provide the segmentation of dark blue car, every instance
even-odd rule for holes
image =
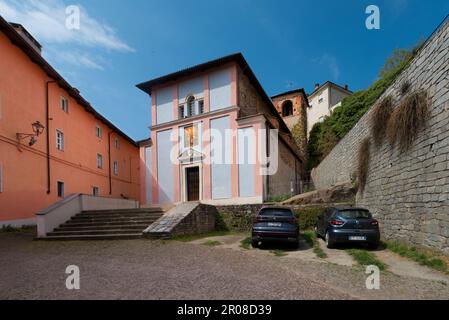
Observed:
[[[373,215],[368,210],[360,208],[328,208],[319,218],[315,230],[316,234],[324,239],[328,248],[333,248],[336,244],[345,243],[362,243],[367,244],[370,248],[374,249],[378,247],[380,239],[379,222],[371,216]]]
[[[263,242],[274,241],[281,241],[288,242],[297,247],[299,244],[299,227],[297,219],[296,219],[293,210],[287,207],[264,207],[259,211],[254,220],[252,228],[252,246],[256,248]]]

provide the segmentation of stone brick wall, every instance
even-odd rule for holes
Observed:
[[[257,92],[250,82],[247,76],[243,72],[239,67],[238,70],[238,85],[239,83],[238,93],[240,112],[240,117],[243,117],[257,114],[257,108],[259,96]]]
[[[426,128],[419,133],[418,137],[408,152],[401,154],[387,143],[379,147],[372,146],[368,178],[364,194],[357,194],[357,205],[370,209],[380,221],[384,237],[388,239],[396,239],[416,245],[438,249],[449,255],[449,46],[449,24],[447,20],[422,48],[410,65],[386,91],[380,99],[388,95],[392,96],[396,102],[400,99],[399,88],[404,81],[409,81],[413,90],[426,90],[428,94],[430,112]],[[334,185],[350,181],[357,167],[357,155],[360,142],[366,137],[370,136],[369,118],[372,112],[372,107],[356,125],[312,173],[312,178],[317,188],[327,188]]]
[[[214,231],[217,211],[214,206],[202,204],[200,204],[187,216],[178,224],[174,228],[171,233],[173,235],[188,235],[205,233]]]
[[[247,232],[251,230],[252,223],[253,219],[258,211],[262,208],[262,204],[255,204],[253,205],[244,205],[222,206],[217,206],[216,208],[222,219],[227,228],[231,231]]]

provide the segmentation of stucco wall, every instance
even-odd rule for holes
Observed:
[[[278,171],[273,175],[267,176],[267,191],[268,193],[267,198],[269,199],[276,196],[293,195],[299,194],[301,192],[300,188],[301,178],[301,165],[297,159],[282,141],[279,139],[278,150]]]
[[[50,80],[42,69],[36,64],[19,48],[15,45],[0,31],[0,50],[1,54],[0,65],[0,161],[2,165],[3,188],[0,192],[0,221],[20,221],[33,218],[36,212],[59,200],[57,193],[57,180],[65,183],[65,194],[80,193],[92,194],[92,186],[98,187],[102,196],[109,196],[108,135],[111,129],[92,114],[88,112],[72,97],[63,89],[54,83],[49,85],[49,127],[50,148],[50,162],[51,172],[50,193],[47,195],[46,131],[38,137],[36,145],[28,146],[29,139],[23,140],[23,145],[17,149],[16,132],[32,133],[31,123],[38,121],[46,125],[45,107],[46,103],[46,81]],[[139,149],[117,133],[111,133],[111,161],[118,161],[119,168],[118,175],[112,174],[112,197],[119,198],[123,195],[133,199],[139,199]],[[64,133],[64,150],[57,150],[56,145],[56,129]],[[60,105],[61,95],[69,100],[69,113],[64,112]],[[103,155],[103,169],[97,168],[96,158],[98,153]],[[96,137],[96,125],[102,129],[102,138]],[[114,146],[115,137],[119,139],[120,145],[118,149]]]
[[[427,127],[419,133],[418,137],[408,152],[401,155],[387,143],[378,148],[372,147],[368,179],[364,194],[358,194],[357,204],[370,209],[380,221],[384,237],[391,239],[397,239],[418,245],[439,249],[449,254],[449,127],[449,25],[447,21],[426,44],[409,66],[387,90],[381,98],[391,94],[397,102],[400,84],[407,80],[412,84],[412,90],[421,89],[426,90],[429,96],[430,112]],[[352,173],[356,170],[358,149],[361,141],[370,134],[369,119],[372,111],[372,107],[356,125],[312,173],[312,177],[317,188],[323,188],[349,181]]]
[[[329,88],[325,87],[313,96],[309,97],[309,102],[310,108],[307,109],[307,133],[309,134],[312,129],[314,124],[320,121],[320,118],[326,116],[330,115],[329,106],[330,106],[329,97]],[[322,98],[323,99],[321,103],[318,101]]]
[[[211,139],[211,150],[218,150],[211,155],[211,191],[212,199],[227,199],[232,197],[232,193],[231,178],[232,170],[230,162],[231,150],[232,150],[230,138],[226,131],[230,129],[231,125],[229,116],[219,118],[210,120],[210,126],[217,134],[220,133],[221,141],[218,136]]]
[[[161,204],[174,203],[174,185],[173,166],[171,158],[171,151],[173,144],[172,139],[171,141],[172,130],[162,131],[157,133],[157,170],[158,192],[158,203]]]

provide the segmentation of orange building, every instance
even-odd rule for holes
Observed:
[[[0,17],[0,225],[21,225],[34,223],[35,213],[70,194],[79,193],[118,198],[127,198],[139,200],[140,187],[139,168],[139,149],[137,143],[130,138],[101,115],[80,95],[79,91],[64,80],[48,63],[41,55],[39,43],[20,25],[10,24]]]

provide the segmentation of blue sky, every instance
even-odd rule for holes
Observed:
[[[330,80],[342,85],[347,83],[352,90],[364,89],[375,80],[381,67],[394,48],[409,48],[430,34],[449,12],[449,1],[391,0],[380,1],[346,0],[339,1],[225,0],[186,0],[182,1],[114,0],[0,0],[0,14],[10,21],[22,23],[43,44],[45,57],[101,113],[134,139],[138,140],[148,137],[150,120],[150,98],[134,86],[138,83],[187,67],[236,52],[242,52],[269,96],[301,86],[309,93],[315,84]],[[65,8],[69,5],[78,5],[81,9],[80,30],[68,30],[63,27],[65,22]],[[377,5],[381,12],[381,30],[367,30],[365,26],[365,8],[371,4]]]

